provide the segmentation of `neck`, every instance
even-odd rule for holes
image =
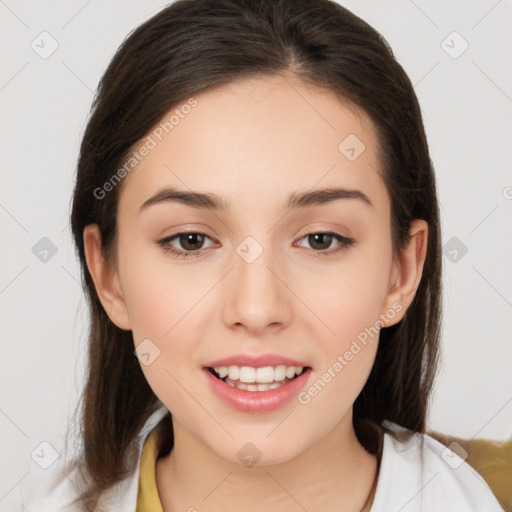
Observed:
[[[292,459],[279,464],[249,467],[227,461],[194,437],[173,418],[174,446],[169,454],[156,460],[156,482],[164,512],[174,512],[186,510],[219,511],[242,509],[250,512],[265,509],[282,512],[297,511],[300,507],[306,510],[322,510],[326,512],[360,512],[365,506],[377,480],[377,457],[367,452],[358,441],[352,425],[351,411],[330,433]]]

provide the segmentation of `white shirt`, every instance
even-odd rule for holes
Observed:
[[[454,452],[427,434],[415,434],[406,442],[398,441],[388,434],[384,434],[382,458],[377,486],[371,512],[504,512],[492,491],[480,475]],[[9,509],[1,508],[1,512],[81,512],[79,504],[69,505],[78,496],[74,483],[75,469],[67,477],[61,472],[62,464],[58,461],[46,470],[38,468],[22,481],[24,492],[23,506]],[[144,442],[153,429],[168,411],[164,405],[149,417],[136,441],[138,449],[138,463],[131,475],[104,493],[99,505],[101,512],[135,512],[139,481],[140,459]],[[403,427],[391,422],[386,425],[396,432],[407,431]]]

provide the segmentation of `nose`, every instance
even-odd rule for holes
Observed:
[[[224,297],[223,304],[223,320],[228,327],[246,330],[248,334],[261,336],[267,331],[274,333],[289,324],[292,312],[291,300],[293,295],[286,283],[286,277],[280,269],[276,259],[270,250],[263,250],[254,260],[246,255],[254,254],[255,247],[250,245],[239,247],[233,258],[233,268],[226,280],[223,290]],[[248,252],[243,250],[248,247]]]

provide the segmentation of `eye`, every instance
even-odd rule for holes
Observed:
[[[158,245],[162,247],[167,252],[184,259],[191,257],[199,257],[199,250],[203,244],[205,238],[211,239],[206,234],[198,232],[181,232],[157,242]],[[171,244],[174,240],[178,240],[180,244],[185,250],[178,249]],[[193,251],[195,252],[188,252]]]
[[[320,253],[316,256],[328,256],[341,250],[344,250],[356,243],[354,239],[332,232],[313,232],[306,235],[300,240],[307,239],[314,251]],[[338,241],[339,246],[333,250],[327,251],[324,249],[328,249],[333,241]],[[323,249],[320,251],[314,250],[318,248]]]
[[[157,245],[161,247],[167,252],[172,254],[179,258],[186,259],[192,257],[199,257],[205,239],[212,239],[204,233],[196,232],[182,232],[158,241]],[[327,256],[342,250],[344,250],[356,243],[354,239],[346,237],[334,232],[317,232],[307,234],[299,240],[307,239],[312,245],[312,250],[318,253],[318,256]],[[327,251],[333,241],[338,242],[339,246],[333,250]],[[184,250],[179,249],[172,245],[173,241],[178,241]]]

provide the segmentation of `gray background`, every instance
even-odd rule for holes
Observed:
[[[78,278],[79,274],[68,227],[68,215],[79,145],[97,82],[114,53],[127,34],[166,4],[158,1],[45,1],[0,1],[1,44],[0,97],[1,176],[0,205],[1,238],[0,295],[2,338],[0,416],[0,508],[18,500],[19,482],[32,472],[44,472],[31,453],[51,453],[44,441],[60,452],[69,415],[73,410],[83,383],[87,311]],[[512,270],[512,175],[511,171],[512,79],[510,52],[512,45],[512,1],[453,1],[352,1],[340,2],[382,33],[412,80],[421,105],[438,182],[445,251],[443,346],[443,361],[432,402],[428,427],[462,437],[484,437],[504,440],[512,437]],[[30,45],[51,49],[50,36],[39,36],[46,30],[59,45],[50,57],[41,58]],[[39,241],[46,236],[58,251],[43,262],[36,254],[48,241]]]

